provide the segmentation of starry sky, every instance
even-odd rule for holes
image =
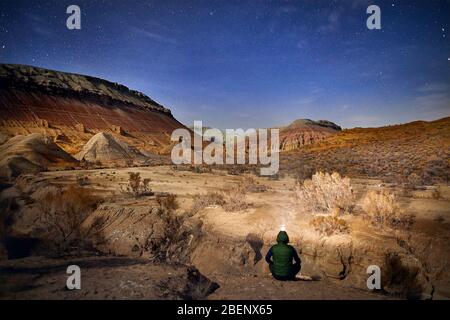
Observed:
[[[296,118],[328,119],[344,127],[365,127],[401,123],[419,119],[432,120],[450,115],[450,0],[387,0],[299,0],[293,1],[239,0],[161,0],[155,1],[133,0],[0,0],[0,62],[25,64],[100,77],[139,90],[170,109],[176,118],[188,126],[201,119],[206,125],[219,128],[248,128],[269,127],[287,124]],[[73,3],[81,8],[81,30],[67,30],[66,25],[66,8]],[[372,3],[381,8],[381,30],[368,30],[366,9]]]

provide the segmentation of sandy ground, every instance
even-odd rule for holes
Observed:
[[[185,268],[174,265],[158,265],[143,259],[135,259],[115,257],[92,257],[72,259],[50,259],[35,257],[7,263],[1,263],[0,268],[0,299],[81,299],[85,300],[118,299],[182,299],[191,298],[192,293],[186,288],[192,284],[186,283]],[[339,286],[326,280],[316,281],[300,281],[282,282],[274,280],[270,276],[228,275],[221,275],[215,277],[220,286],[208,297],[198,296],[197,299],[212,299],[229,300],[238,299],[261,300],[279,299],[288,300],[329,299],[388,299],[385,295],[371,293],[363,290]],[[81,290],[68,290],[65,285],[69,276],[66,272],[67,267],[73,263],[81,267]],[[196,283],[191,286],[191,291],[203,291],[214,285],[200,286]]]

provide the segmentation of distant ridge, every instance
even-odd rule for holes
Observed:
[[[284,151],[295,150],[303,146],[312,144],[322,140],[329,136],[342,130],[341,127],[330,121],[324,120],[315,121],[308,119],[297,119],[287,126],[280,128],[280,150]]]

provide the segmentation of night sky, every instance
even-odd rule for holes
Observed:
[[[25,64],[100,77],[143,92],[171,110],[177,119],[189,126],[195,120],[203,120],[206,125],[221,128],[267,127],[286,124],[297,118],[328,119],[346,127],[387,125],[420,119],[431,120],[450,115],[450,1],[374,1],[357,0],[325,1],[318,0],[296,1],[217,1],[161,0],[157,1],[119,0],[100,1],[62,0],[47,1],[0,0],[0,62]],[[67,30],[66,25],[66,8],[73,3],[79,5],[82,13],[81,30]],[[366,9],[371,3],[381,7],[381,30],[368,30],[366,26]]]

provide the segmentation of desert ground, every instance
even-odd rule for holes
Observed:
[[[275,179],[248,173],[236,175],[222,169],[208,169],[174,166],[155,166],[88,170],[64,170],[20,175],[13,184],[5,185],[1,197],[2,209],[10,212],[5,222],[9,235],[4,250],[10,259],[0,262],[0,298],[89,299],[388,299],[408,298],[450,299],[449,242],[450,218],[450,188],[445,185],[426,186],[410,188],[373,179],[349,179],[353,200],[351,209],[334,213],[335,223],[320,219],[331,214],[310,211],[299,196],[298,189],[303,184],[294,175],[284,174]],[[312,281],[278,282],[271,278],[264,256],[282,226],[286,228],[292,245],[297,249],[302,260],[302,275],[311,277]],[[377,223],[367,211],[362,199],[370,190],[378,194],[385,192],[395,196],[397,208],[405,217],[389,225]],[[76,221],[72,218],[58,216],[59,221],[69,219],[66,225],[75,230],[60,230],[55,222],[55,208],[58,196],[63,198],[66,206],[73,200],[85,214]],[[69,291],[65,287],[67,276],[64,269],[71,264],[78,264],[82,271],[82,290]],[[366,289],[368,265],[379,265],[382,271],[383,289],[375,292]],[[89,202],[96,198],[95,205],[88,209],[76,202]],[[60,196],[61,192],[70,192],[74,198]]]

